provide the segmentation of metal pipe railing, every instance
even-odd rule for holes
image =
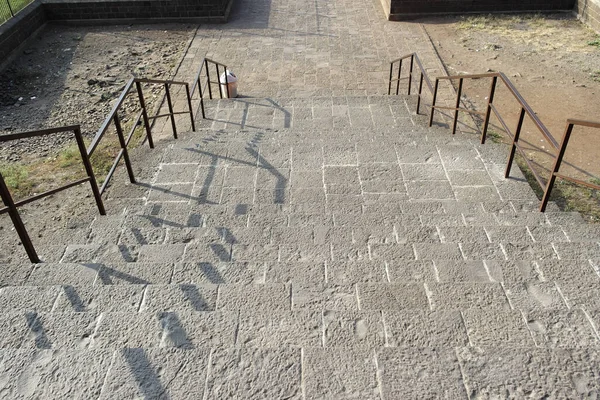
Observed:
[[[600,189],[600,186],[563,175],[558,172],[574,126],[578,125],[595,128],[600,128],[600,123],[589,121],[569,119],[560,146],[554,138],[510,80],[504,73],[500,72],[436,77],[434,86],[427,75],[418,56],[414,53],[391,61],[388,88],[388,96],[392,91],[392,84],[396,81],[396,96],[399,92],[401,80],[408,79],[408,92],[410,96],[413,77],[413,64],[416,63],[421,73],[419,84],[417,107],[417,115],[419,111],[422,97],[423,80],[432,94],[432,101],[429,118],[429,127],[433,124],[435,110],[450,110],[454,112],[452,124],[452,134],[456,133],[459,113],[463,112],[483,116],[483,125],[481,135],[481,144],[485,143],[490,120],[492,113],[496,116],[505,131],[512,139],[511,149],[508,156],[505,174],[505,178],[509,177],[515,155],[518,151],[523,157],[540,186],[545,189],[539,211],[545,211],[553,186],[557,177],[595,189]],[[526,116],[533,123],[544,138],[557,152],[553,169],[550,178],[545,182],[526,155],[519,141],[524,121]],[[485,112],[480,112],[461,107],[461,101],[464,79],[481,79],[484,78],[492,78]],[[502,82],[504,86],[520,105],[520,113],[516,128],[513,133],[494,103],[498,82]],[[441,106],[437,105],[439,82],[443,80],[459,80],[454,107]],[[410,58],[411,62],[408,77],[402,79],[402,61]],[[397,78],[393,78],[394,66],[397,62],[399,64]]]
[[[206,120],[206,116],[204,100],[204,94],[208,88],[209,99],[213,99],[212,84],[216,83],[221,99],[223,98],[223,94],[220,88],[221,82],[220,83],[219,67],[222,67],[225,74],[225,83],[227,95],[227,98],[230,98],[227,71],[227,66],[223,64],[208,58],[204,58],[194,79],[194,82],[191,91],[192,97],[197,87],[198,88],[202,118]],[[216,82],[211,80],[209,63],[214,65],[216,70],[217,78]],[[205,72],[205,80],[202,80],[202,73]]]
[[[58,133],[69,132],[73,131],[87,176],[87,177],[63,185],[40,194],[15,202],[9,190],[1,173],[0,174],[0,197],[6,207],[0,209],[0,214],[8,213],[31,262],[36,263],[41,262],[37,254],[18,211],[19,207],[70,188],[83,183],[89,182],[98,210],[101,215],[105,215],[106,213],[102,199],[88,154],[86,150],[80,127],[79,125],[73,125],[59,128],[55,128],[4,135],[0,136],[0,143],[16,140],[50,135]]]

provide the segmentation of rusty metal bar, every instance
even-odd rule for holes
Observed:
[[[32,263],[40,263],[41,261],[38,256],[33,245],[22,220],[19,213],[1,173],[0,174],[0,196],[3,202],[8,209],[8,213],[26,252],[29,258]]]
[[[135,78],[131,78],[126,85],[123,91],[109,114],[96,134],[87,150],[89,156],[91,156],[97,147],[101,139],[114,119],[114,117],[118,111],[118,110],[124,101],[135,81]]]
[[[390,71],[389,75],[388,90],[388,95],[391,95],[391,87],[392,83],[393,69],[394,63],[390,63]]]
[[[524,108],[521,108],[521,112],[515,133],[513,137],[513,142],[511,146],[511,150],[508,158],[507,165],[505,172],[505,178],[508,178],[510,175],[510,171],[514,160],[515,152],[518,146],[517,144],[519,139],[520,134],[524,119],[526,111]]]
[[[136,86],[140,103],[142,110],[142,114],[144,123],[149,146],[150,148],[154,148],[154,145],[151,130],[151,126],[150,124],[143,92],[141,85],[141,81],[136,81]]]
[[[215,64],[217,78],[217,82],[219,93],[221,100],[223,97],[223,93],[221,89],[220,82],[219,64]]]
[[[131,183],[136,183],[132,167],[128,153],[127,148],[124,137],[118,113],[115,113],[113,117],[114,122],[116,129],[121,148],[123,152],[123,156],[126,166],[129,177]],[[107,177],[106,182],[110,179]]]
[[[461,111],[469,114],[476,115],[484,116],[486,112],[484,112],[462,108],[440,106],[436,106],[436,109],[441,110]]]
[[[555,175],[558,179],[559,178],[588,187],[589,188],[597,190],[600,190],[600,185],[596,185],[579,179],[567,176],[563,174],[557,172]]]
[[[565,122],[567,122],[567,124],[571,124],[581,126],[595,128],[600,128],[600,123],[596,122],[589,121],[576,119],[569,119]]]
[[[150,117],[148,118],[151,120],[157,119],[160,118],[172,116],[171,115],[171,113],[167,113],[165,114],[161,114]],[[189,114],[189,112],[187,111],[183,111],[179,112],[173,112],[172,114],[174,115],[178,115]]]
[[[113,163],[100,189],[100,193],[104,193],[109,184],[110,180],[114,174],[124,153],[123,149],[121,149],[118,154]]]
[[[208,63],[208,59],[205,59],[205,64],[207,77],[209,94],[209,99],[213,99],[212,92],[209,68]]]
[[[187,83],[185,86],[187,99],[189,112],[190,116],[192,131],[196,131],[194,115],[192,107],[191,95],[189,86]]]
[[[429,127],[431,127],[433,122],[435,107],[436,109],[436,102],[438,90],[439,83],[439,79],[436,78],[435,85],[433,93],[432,105],[431,107],[429,123]]]
[[[231,98],[228,84],[228,79],[227,68],[225,65],[224,68],[225,80],[226,86],[227,99]]]
[[[552,172],[546,186],[540,207],[540,211],[542,212],[546,211],[546,207],[550,198],[557,176],[559,176],[558,172],[569,143],[575,122],[573,121],[583,122],[577,125],[587,126],[595,128],[600,126],[600,124],[592,123],[586,121],[570,120],[567,125],[560,147],[552,168]],[[561,179],[566,179],[589,187],[590,184],[574,178],[566,177],[564,175],[560,175]],[[594,184],[593,188],[597,188]]]
[[[199,83],[198,87],[200,98],[200,102],[202,117],[204,119],[206,118],[205,107],[203,97],[202,89],[202,85],[200,84]]]
[[[468,79],[475,79],[492,77],[496,76],[500,76],[500,73],[494,72],[490,72],[492,73],[474,74],[453,75],[451,76],[442,76],[438,77],[438,79],[445,80]]]
[[[56,133],[66,132],[73,131],[79,127],[79,125],[73,125],[57,128],[50,128],[37,131],[33,131],[14,133],[4,135],[0,135],[0,143],[5,142],[16,140],[48,135]]]
[[[415,54],[412,54],[410,60],[409,74],[408,89],[408,95],[411,95],[412,82],[412,78],[414,61]]]
[[[151,79],[143,78],[136,78],[136,82],[144,83],[157,84],[164,84],[168,83],[169,84],[184,85],[188,84],[186,82],[170,80]]]
[[[503,128],[508,135],[512,138],[514,137],[514,135],[512,131],[508,126],[498,111],[492,103],[491,108],[492,110],[503,127]]]
[[[488,102],[485,114],[485,117],[482,132],[481,140],[481,144],[485,144],[486,137],[490,119],[491,108],[495,94],[495,90],[497,82],[497,77],[493,77],[488,98]]]
[[[452,131],[453,136],[456,132],[457,124],[458,120],[459,110],[462,93],[463,81],[462,77],[459,81],[459,86],[457,92],[456,105],[456,109],[454,115]]]
[[[423,72],[421,72],[419,84],[419,89],[417,103],[417,108],[416,113],[419,114],[421,102],[422,89],[423,85],[424,76]]]
[[[87,178],[82,178],[64,185],[58,188],[52,189],[47,191],[43,193],[38,194],[19,201],[15,202],[15,206],[18,207],[31,203],[35,201],[49,196],[60,192],[75,186],[85,183],[89,181],[89,177]]]
[[[403,60],[399,60],[398,75],[397,85],[396,90],[396,95],[400,94],[399,93],[399,90],[401,75],[402,66]]]
[[[95,199],[98,210],[101,215],[106,215],[106,213],[93,170],[91,163],[87,154],[87,152],[80,128],[77,128],[74,132],[77,143],[85,170],[88,177],[93,195]]]
[[[169,112],[174,138],[177,139],[177,132],[176,123],[175,119],[173,106],[171,97],[170,93],[169,84],[165,83],[164,86],[166,91],[166,95]]]
[[[126,145],[129,146],[129,144],[134,134],[137,127],[140,122],[142,117],[142,113],[140,112],[139,111],[137,118],[136,118],[132,127],[126,139]]]
[[[545,187],[547,183],[543,178],[537,171],[535,167],[533,162],[528,158],[526,152],[519,146],[516,147],[516,148],[519,154],[523,157],[524,161],[527,165],[529,167],[530,171],[534,176],[540,187]]]

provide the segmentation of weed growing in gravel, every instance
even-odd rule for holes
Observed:
[[[588,45],[593,46],[600,48],[600,37],[595,38],[597,39],[588,42]]]
[[[31,182],[28,180],[29,176],[29,172],[27,167],[20,164],[15,163],[13,164],[6,164],[0,165],[0,172],[5,180],[6,184],[11,191],[26,191],[30,188]]]

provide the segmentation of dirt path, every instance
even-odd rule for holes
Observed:
[[[556,139],[560,142],[567,118],[583,119],[600,121],[600,37],[569,15],[560,14],[544,16],[497,16],[460,18],[452,17],[429,19],[422,21],[450,75],[498,71],[505,72]],[[574,176],[591,181],[596,181],[600,175],[600,164],[598,160],[600,153],[600,132],[578,128],[570,143],[566,158],[567,166],[564,171]],[[523,138],[530,143],[529,154],[545,167],[551,166],[552,158],[542,154],[551,148],[540,137],[532,123],[525,122]],[[489,81],[478,80],[466,83],[466,93],[469,101],[475,108],[482,109],[489,92]],[[509,126],[514,129],[516,125],[519,107],[506,91],[499,91],[496,98],[501,106],[511,114]],[[494,130],[500,132],[499,123],[493,120]]]
[[[195,26],[177,24],[157,25],[79,27],[50,25],[34,39],[18,58],[0,73],[0,134],[19,131],[76,124],[81,124],[84,135],[91,137],[100,126],[131,75],[159,78],[170,78],[194,32]],[[0,148],[0,162],[47,156],[71,138],[67,135],[26,142],[12,143]]]

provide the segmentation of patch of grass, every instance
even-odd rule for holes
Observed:
[[[66,148],[61,151],[58,156],[57,160],[59,167],[63,168],[67,168],[71,167],[76,164],[82,164],[80,153],[78,147],[75,145]]]
[[[593,46],[600,48],[600,37],[595,38],[597,39],[588,42],[588,45]]]
[[[31,188],[31,182],[29,179],[29,171],[28,166],[17,163],[13,163],[7,164],[0,165],[0,172],[4,179],[7,186],[12,193],[19,195],[24,192],[27,193]]]

